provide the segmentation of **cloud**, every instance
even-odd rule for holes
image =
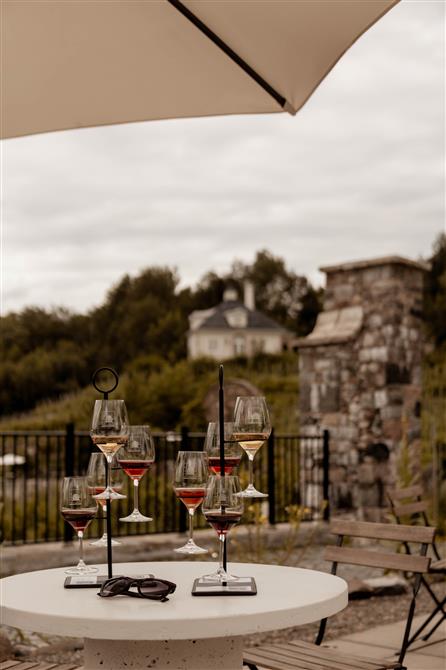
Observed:
[[[397,253],[416,258],[430,253],[433,239],[444,227],[444,3],[403,1],[363,36],[341,60],[295,118],[284,115],[231,117],[166,121],[54,133],[4,142],[3,156],[4,310],[17,310],[28,304],[63,305],[81,311],[101,302],[110,285],[126,273],[135,274],[147,265],[159,264],[178,268],[183,285],[196,282],[207,270],[227,271],[234,257],[250,262],[258,249],[267,248],[286,259],[288,266],[321,282],[318,266],[354,259]]]

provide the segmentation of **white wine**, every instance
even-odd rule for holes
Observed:
[[[98,446],[105,456],[113,456],[120,448],[126,444],[128,440],[128,436],[116,435],[110,435],[106,436],[100,435],[93,435],[92,438],[93,443]]]
[[[246,432],[240,433],[234,432],[234,438],[240,445],[248,455],[253,457],[259,449],[268,438],[269,432],[254,432],[250,433]]]

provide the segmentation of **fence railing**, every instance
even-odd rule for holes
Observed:
[[[0,459],[1,489],[0,510],[3,542],[10,544],[19,544],[72,539],[72,531],[60,515],[60,482],[64,475],[85,474],[91,452],[95,450],[87,431],[77,431],[70,423],[64,431],[12,431],[0,433]],[[255,461],[255,485],[270,495],[262,504],[271,524],[288,520],[288,506],[303,505],[305,510],[304,519],[329,518],[329,431],[314,435],[277,434],[273,431],[266,447],[260,450]],[[178,450],[199,450],[203,448],[205,434],[183,428],[180,433],[155,433],[156,461],[139,485],[140,510],[154,518],[152,522],[133,524],[119,523],[119,517],[127,514],[132,501],[133,487],[130,478],[124,475],[124,489],[127,499],[113,502],[112,527],[115,536],[180,531],[186,530],[186,515],[184,506],[176,499],[172,487],[175,460]],[[91,538],[102,532],[103,520],[98,518],[89,526],[88,533]],[[242,465],[239,473],[243,483],[247,483],[247,467]],[[197,525],[207,527],[202,514],[197,514]]]

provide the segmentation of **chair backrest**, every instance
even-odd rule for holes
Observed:
[[[391,511],[399,525],[403,520],[407,518],[417,521],[421,521],[426,526],[431,525],[427,515],[428,507],[428,502],[423,499],[423,488],[419,485],[414,485],[409,487],[388,491],[387,494],[391,507]],[[442,557],[434,541],[431,546],[438,561]]]
[[[416,597],[419,589],[422,574],[428,571],[431,558],[426,556],[428,546],[433,543],[436,529],[432,527],[347,521],[339,519],[331,522],[329,531],[337,536],[337,546],[326,546],[324,553],[324,559],[332,562],[332,574],[336,574],[338,564],[341,563],[395,570],[414,573],[413,594],[409,608],[399,656],[399,663],[403,661],[407,647],[415,606]],[[414,544],[420,545],[418,553],[402,554],[398,553],[398,545],[392,551],[388,546],[379,545],[379,551],[361,547],[343,546],[345,538],[361,538],[374,540],[393,541],[397,543]],[[317,645],[321,643],[325,630],[326,620],[322,620],[316,641]]]

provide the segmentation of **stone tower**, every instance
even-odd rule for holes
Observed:
[[[306,337],[299,340],[300,394],[301,425],[316,422],[331,433],[331,493],[335,507],[359,509],[364,518],[379,518],[381,506],[385,506],[385,487],[395,482],[399,443],[409,434],[415,440],[419,432],[423,336],[421,319],[423,280],[428,265],[397,256],[392,256],[320,268],[327,276],[324,309],[319,315],[314,330]]]

